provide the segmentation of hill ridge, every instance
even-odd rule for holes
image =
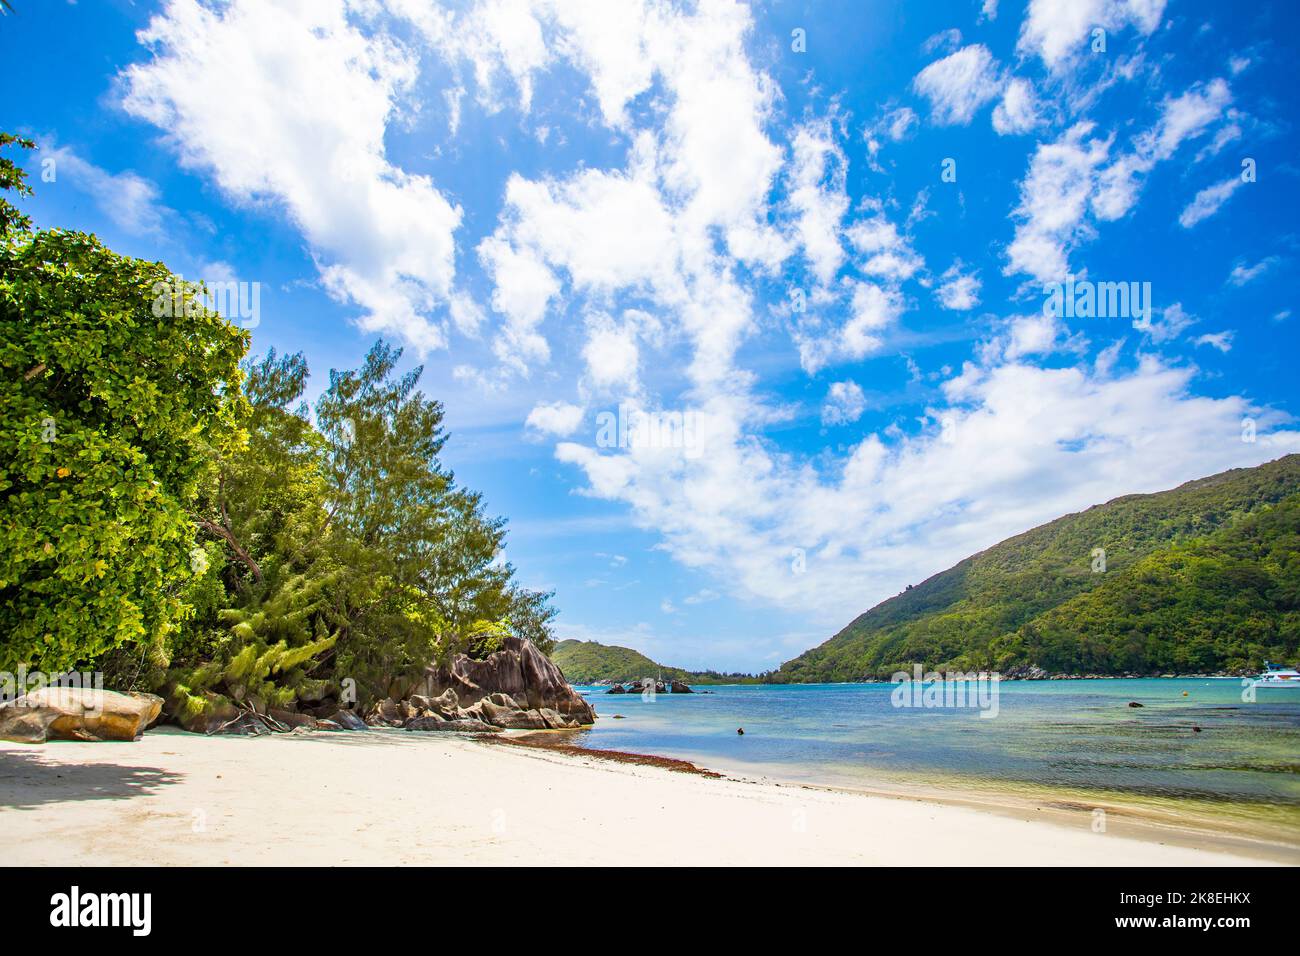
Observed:
[[[984,667],[1039,665],[1030,650],[1010,638],[1038,616],[1119,576],[1153,553],[1209,537],[1237,521],[1300,491],[1300,455],[1292,454],[1252,468],[1236,468],[1188,481],[1166,491],[1123,495],[1059,517],[990,546],[861,613],[826,642],[785,663],[769,678],[780,683],[876,679],[917,662],[927,666]],[[1270,611],[1256,610],[1255,615],[1270,615],[1281,630],[1271,636],[1271,644],[1260,643],[1221,658],[1222,667],[1242,669],[1256,666],[1264,650],[1279,654],[1294,650],[1295,636],[1283,606]],[[1094,548],[1104,548],[1105,570],[1098,574],[1091,569]],[[1144,663],[1152,666],[1169,655],[1156,654]],[[1285,528],[1271,528],[1273,533],[1286,534]]]

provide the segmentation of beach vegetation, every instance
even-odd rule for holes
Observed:
[[[509,633],[530,639],[544,651],[552,649],[550,595],[521,588],[502,554],[506,522],[487,514],[481,495],[459,484],[443,463],[443,406],[419,390],[423,368],[403,366],[402,351],[380,340],[357,369],[332,371],[314,403],[306,401],[311,376],[303,354],[248,356],[249,334],[208,307],[155,310],[156,290],[201,302],[205,291],[155,264],[119,255],[84,233],[37,229],[3,195],[28,194],[22,168],[0,157],[0,544],[0,669],[104,669],[112,687],[161,691],[175,715],[191,721],[237,709],[266,710],[326,698],[359,705],[408,691],[433,662],[492,653]],[[7,135],[0,146],[32,146]]]

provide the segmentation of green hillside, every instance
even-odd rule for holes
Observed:
[[[659,664],[639,652],[627,647],[602,645],[596,642],[572,640],[558,642],[550,656],[560,668],[569,682],[579,684],[588,684],[605,681],[621,683],[646,677],[662,676],[665,680],[678,679],[690,684],[709,684],[755,682],[756,678],[740,674],[725,674],[712,671],[694,672]]]
[[[1061,518],[995,545],[864,613],[826,643],[783,665],[770,679],[777,682],[844,681],[883,678],[918,661],[927,667],[994,668],[1004,672],[1019,665],[1036,665],[1053,672],[1100,673],[1239,670],[1258,667],[1264,657],[1290,658],[1300,643],[1297,615],[1300,578],[1296,523],[1300,482],[1300,456],[1292,455],[1252,469],[1235,469],[1156,494],[1128,496]],[[1105,548],[1106,572],[1092,571],[1094,548]]]

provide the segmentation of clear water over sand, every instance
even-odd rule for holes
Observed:
[[[1271,837],[1300,839],[1300,692],[1260,689],[1254,702],[1243,701],[1240,680],[1190,679],[1001,682],[996,718],[981,718],[974,709],[901,709],[891,705],[892,684],[777,685],[698,687],[711,693],[688,695],[657,694],[651,703],[638,694],[608,695],[605,687],[579,687],[601,715],[595,727],[573,740],[584,746],[680,757],[710,767],[821,785],[949,792],[957,797],[984,793],[1021,794],[1120,804],[1264,826]]]

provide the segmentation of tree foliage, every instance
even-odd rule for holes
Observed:
[[[246,364],[245,392],[251,409],[245,437],[216,458],[196,505],[198,531],[217,555],[195,586],[195,616],[183,629],[166,673],[158,677],[182,716],[220,713],[231,704],[256,710],[354,694],[357,701],[407,693],[432,661],[462,652],[480,656],[498,647],[502,634],[517,633],[550,648],[548,595],[521,590],[512,583],[513,570],[496,559],[504,537],[503,521],[485,516],[479,496],[459,487],[438,459],[445,442],[442,406],[416,391],[421,369],[397,374],[401,352],[381,342],[373,348],[360,369],[331,372],[329,386],[315,405],[315,425],[303,401],[309,371],[302,355],[269,355]],[[199,601],[214,588],[217,600]]]
[[[505,522],[486,515],[480,495],[459,486],[439,458],[445,443],[442,406],[418,391],[421,368],[398,372],[402,352],[380,341],[357,370],[333,371],[313,411],[305,400],[310,376],[304,355],[269,354],[242,363],[249,337],[202,303],[204,288],[180,283],[161,265],[115,255],[91,235],[38,229],[0,197],[0,501],[0,669],[102,666],[116,686],[160,689],[174,714],[188,721],[243,708],[257,711],[352,694],[359,703],[410,688],[432,661],[463,652],[482,656],[512,633],[551,649],[549,596],[517,587],[512,568],[500,559]],[[21,169],[0,158],[0,188],[27,193]]]
[[[0,570],[0,670],[25,665],[55,672],[125,643],[164,641],[184,616],[178,589],[189,579],[193,529],[189,513],[208,465],[209,452],[236,436],[244,403],[239,387],[238,360],[247,347],[247,335],[210,311],[181,309],[175,318],[154,315],[155,284],[174,281],[164,265],[118,256],[89,234],[59,230],[34,230],[9,202],[0,199]],[[0,186],[26,193],[21,170],[6,158],[0,164]]]

